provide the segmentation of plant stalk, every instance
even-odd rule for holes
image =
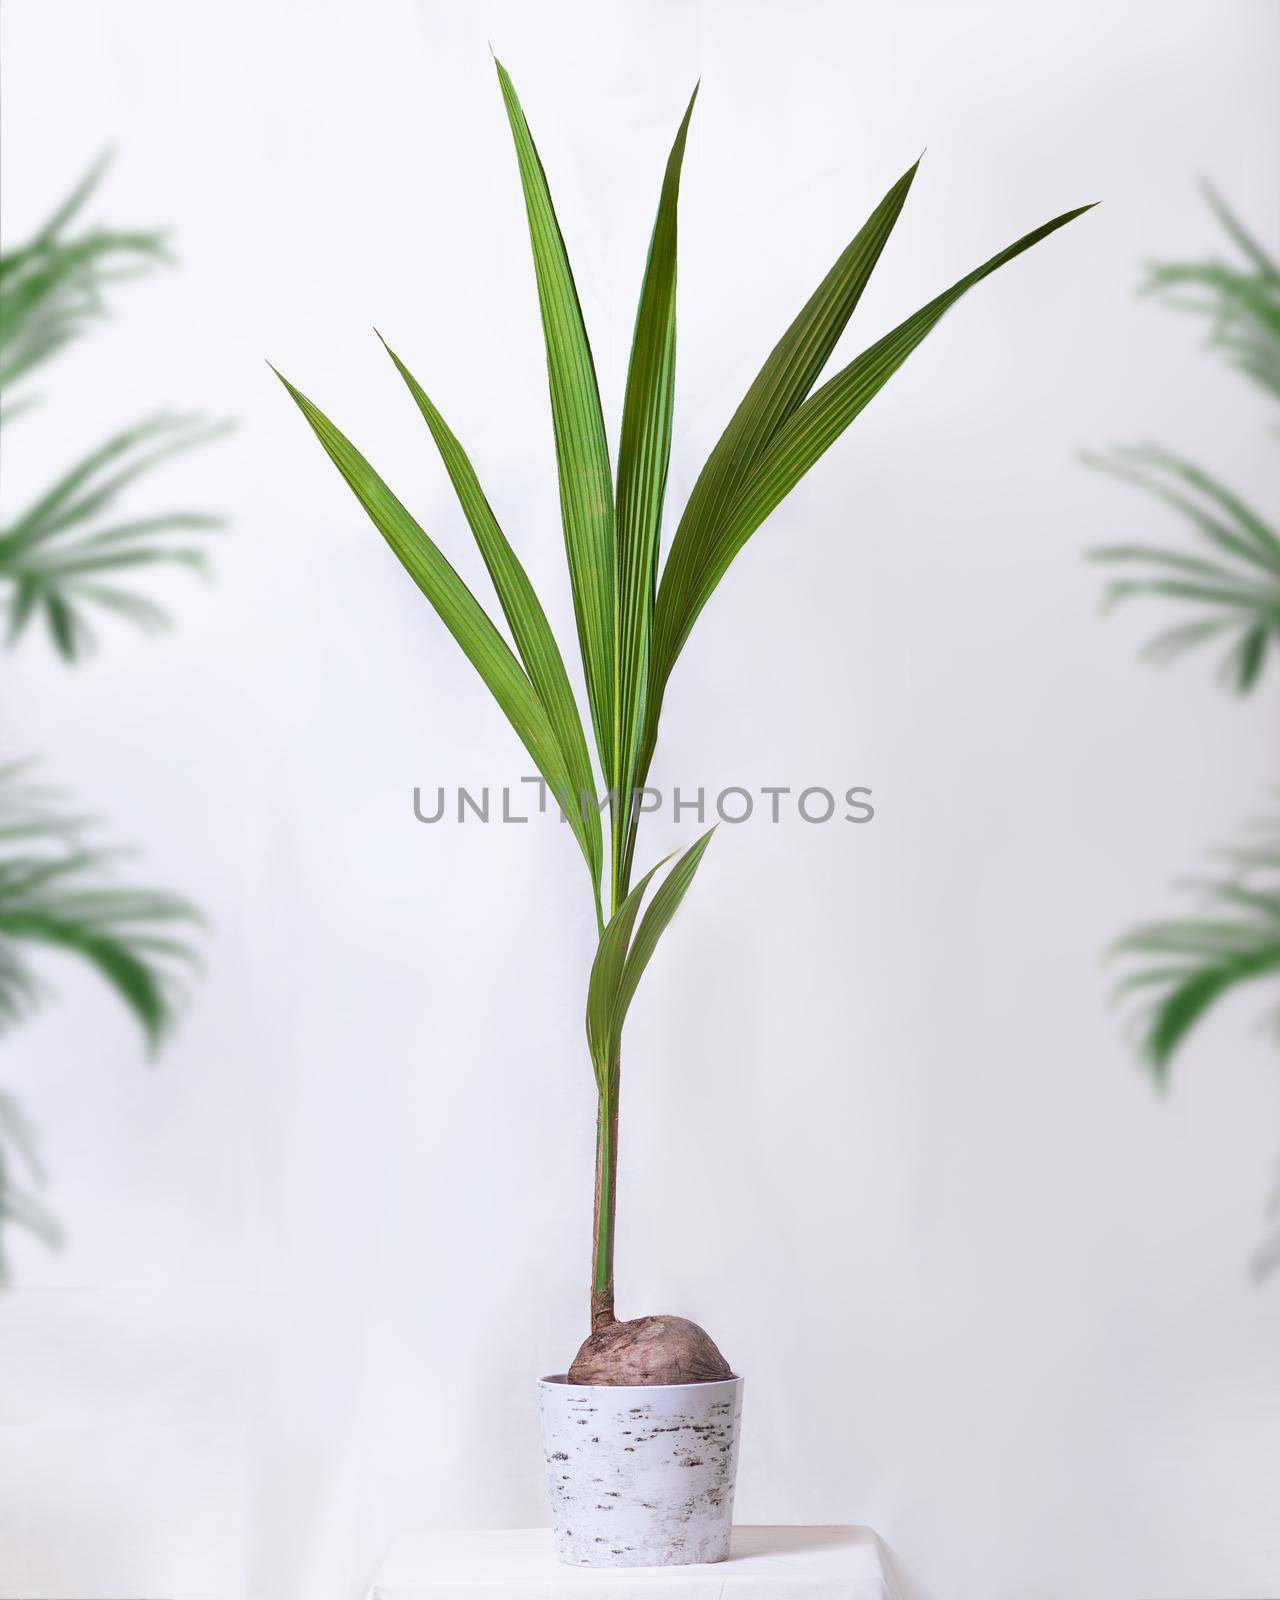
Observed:
[[[590,1324],[592,1334],[616,1322],[614,1303],[614,1252],[618,1135],[618,1094],[620,1082],[620,1058],[615,1055],[598,1090],[595,1184],[592,1243],[592,1283],[590,1305]],[[609,886],[610,917],[614,916],[626,893],[624,851],[627,818],[620,791],[610,796],[610,841]]]
[[[593,1236],[591,1309],[591,1332],[596,1332],[614,1322],[614,1247],[618,1137],[618,1105],[619,1063],[615,1057],[605,1083],[601,1086],[598,1105]]]

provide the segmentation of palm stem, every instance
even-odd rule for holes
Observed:
[[[592,1250],[592,1286],[590,1304],[590,1322],[592,1334],[614,1322],[614,1246],[616,1206],[618,1130],[618,1093],[620,1085],[620,1051],[616,1050],[609,1068],[601,1082],[598,1094],[595,1185]],[[627,825],[620,791],[610,801],[610,917],[615,916],[626,894],[630,855],[626,848]]]
[[[590,1308],[591,1329],[593,1333],[614,1322],[614,1248],[618,1138],[618,1059],[616,1055],[612,1067],[599,1092],[596,1149],[595,1196],[593,1226],[592,1286]]]

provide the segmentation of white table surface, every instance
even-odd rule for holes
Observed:
[[[735,1526],[730,1560],[718,1564],[667,1568],[585,1569],[561,1565],[555,1558],[549,1529],[413,1533],[400,1538],[375,1579],[368,1600],[444,1600],[445,1596],[477,1600],[559,1600],[568,1595],[597,1600],[656,1600],[668,1596],[686,1600],[903,1600],[875,1534],[866,1527]]]

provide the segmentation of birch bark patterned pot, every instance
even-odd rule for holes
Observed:
[[[669,1566],[722,1561],[729,1553],[743,1379],[664,1386],[606,1386],[571,1384],[561,1375],[543,1378],[538,1387],[557,1558],[566,1564],[593,1567]]]

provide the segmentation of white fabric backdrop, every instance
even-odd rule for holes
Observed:
[[[675,1310],[707,1323],[748,1382],[740,1519],[873,1523],[936,1600],[1278,1592],[1279,1292],[1245,1279],[1280,1134],[1275,1050],[1241,999],[1192,1041],[1163,1100],[1137,1070],[1107,1003],[1100,951],[1260,806],[1277,767],[1263,734],[1276,689],[1238,706],[1211,686],[1205,663],[1159,675],[1134,661],[1151,616],[1101,621],[1083,546],[1115,533],[1164,538],[1166,519],[1074,462],[1076,448],[1149,435],[1190,450],[1261,499],[1274,487],[1264,405],[1198,350],[1195,328],[1132,297],[1141,257],[1211,247],[1215,230],[1192,184],[1205,173],[1275,239],[1278,13],[1273,5],[481,4],[10,0],[4,12],[4,222],[18,237],[109,139],[120,149],[101,214],[174,224],[183,269],[121,296],[114,323],[66,361],[5,455],[9,505],[114,422],[172,400],[239,416],[239,435],[173,475],[181,500],[229,512],[214,588],[174,586],[181,626],[161,642],[113,634],[96,664],[69,675],[36,649],[6,661],[3,729],[145,849],[146,876],[191,892],[216,922],[207,978],[172,1050],[147,1069],[129,1023],[88,977],[58,969],[64,1003],[4,1045],[4,1077],[41,1125],[68,1248],[17,1251],[21,1288],[0,1303],[0,1591],[351,1600],[400,1527],[529,1524],[544,1518],[531,1380],[563,1364],[583,1331],[592,1094],[579,1028],[591,923],[573,846],[555,827],[425,829],[410,816],[413,784],[509,782],[528,765],[455,649],[377,541],[262,362],[270,357],[345,424],[470,576],[479,567],[423,430],[369,329],[376,322],[446,408],[566,638],[570,636],[536,310],[513,162],[486,39],[511,67],[550,170],[614,419],[661,163],[693,79],[703,77],[683,191],[676,503],[763,353],[881,192],[927,144],[919,183],[850,336],[866,342],[991,251],[1061,208],[1106,201],[959,308],[757,539],[707,613],[674,683],[657,777],[663,783],[872,785],[874,824],[724,828],[640,999],[629,1031],[619,1253],[621,1310]],[[688,832],[663,823],[645,854]]]

